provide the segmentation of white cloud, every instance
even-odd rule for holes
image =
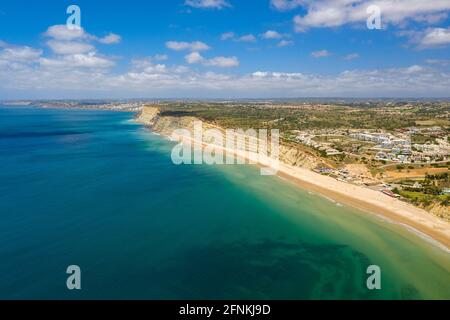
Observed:
[[[325,97],[442,97],[447,96],[450,85],[450,72],[437,68],[418,66],[403,68],[360,70],[351,70],[332,75],[310,74],[295,72],[277,72],[260,70],[247,74],[224,74],[207,71],[199,73],[182,66],[167,67],[161,64],[152,64],[133,66],[131,70],[117,74],[106,68],[74,68],[72,63],[77,60],[73,58],[62,61],[53,59],[42,58],[41,64],[22,64],[0,63],[0,90],[12,93],[19,97],[44,96],[50,98],[87,97],[181,97],[210,97],[223,98],[256,96],[261,97],[306,97],[310,96]],[[85,62],[86,55],[78,55],[78,65],[93,66],[99,64]],[[103,58],[93,55],[89,59]],[[211,60],[221,64],[220,59]]]
[[[303,2],[302,0],[271,0],[271,3],[272,7],[278,10],[283,11],[291,10],[301,6]]]
[[[450,27],[448,28],[428,28],[423,31],[403,31],[397,32],[397,36],[406,36],[409,40],[409,44],[415,46],[419,49],[439,48],[444,47],[450,44]]]
[[[229,7],[231,7],[231,5],[228,1],[224,0],[185,0],[185,5],[196,8],[215,9],[221,9]]]
[[[168,59],[168,55],[153,55],[155,56],[151,56],[142,58],[136,58],[131,60],[131,64],[133,67],[133,69],[142,70],[140,69],[152,68],[155,66],[154,61],[164,61]],[[162,66],[164,65],[159,65]]]
[[[146,67],[144,70],[147,73],[155,73],[159,74],[166,73],[168,72],[167,67],[166,65],[162,64],[157,64],[155,65],[151,65]]]
[[[101,68],[108,68],[114,66],[114,62],[104,57],[100,57],[96,55],[96,53],[92,52],[87,54],[78,54],[66,55],[61,57],[53,58],[40,58],[40,65],[44,67],[57,68],[94,68],[92,69]]]
[[[450,59],[426,59],[425,61],[426,63],[431,65],[446,66],[450,66]]]
[[[55,25],[50,27],[49,27],[45,33],[43,34],[45,35],[56,40],[65,41],[69,41],[90,38],[91,36],[86,33],[83,28],[70,28],[70,29],[65,25]]]
[[[357,53],[352,53],[347,55],[343,58],[348,61],[357,59],[361,56]]]
[[[439,47],[444,46],[450,44],[450,27],[448,28],[436,28],[427,30],[420,41],[420,46],[425,47]]]
[[[276,31],[272,30],[269,30],[267,31],[261,35],[262,38],[267,39],[280,39],[284,36],[283,35]]]
[[[46,43],[55,55],[52,57],[41,57],[38,64],[44,69],[54,72],[58,69],[70,70],[77,73],[80,69],[104,70],[112,67],[116,64],[112,59],[106,56],[98,55],[96,47],[92,44],[95,42],[106,44],[118,43],[122,39],[118,35],[111,33],[102,38],[97,37],[88,33],[83,28],[73,28],[69,29],[66,25],[55,25],[48,28],[44,35],[50,39]]]
[[[241,83],[245,81],[247,90],[257,90],[262,93],[264,87],[269,92],[285,92],[287,96],[296,97],[312,96],[325,97],[333,96],[344,97],[403,97],[410,96],[414,97],[427,96],[446,96],[445,89],[450,83],[450,73],[443,73],[438,70],[426,69],[424,68],[419,71],[419,66],[412,66],[407,68],[364,70],[359,70],[345,71],[336,75],[328,76],[298,73],[283,73],[263,71],[254,72],[251,76],[242,78],[240,85],[245,86]],[[436,81],[432,81],[433,77],[436,77]]]
[[[207,66],[225,68],[235,67],[239,66],[239,61],[237,57],[226,57],[220,56],[209,59],[204,58],[200,53],[196,52],[193,52],[185,56],[185,59],[187,63],[192,64],[202,64],[205,66]]]
[[[221,35],[221,40],[225,41],[226,40],[232,40],[238,42],[255,42],[257,41],[256,37],[252,34],[247,34],[240,36],[237,35],[233,32],[226,32]]]
[[[44,35],[45,36],[57,41],[82,41],[87,42],[96,41],[103,44],[115,44],[120,42],[121,38],[118,34],[110,33],[104,37],[98,37],[88,33],[82,28],[68,28],[67,25],[55,25],[48,28]]]
[[[294,44],[294,42],[289,40],[282,40],[276,45],[279,47],[284,47],[289,46]]]
[[[256,41],[256,37],[252,34],[247,34],[235,39],[236,41],[241,42],[254,42]]]
[[[152,57],[152,58],[157,61],[165,61],[169,59],[169,56],[164,54],[157,54]]]
[[[168,60],[166,55],[159,55],[133,60],[128,70],[120,71],[112,69],[115,64],[112,58],[99,54],[93,44],[99,40],[93,38],[83,31],[83,35],[69,36],[53,29],[48,36],[47,42],[53,45],[54,53],[44,57],[41,49],[22,46],[13,46],[0,41],[0,91],[27,97],[34,95],[67,98],[72,94],[85,97],[97,96],[112,97],[160,96],[175,97],[185,96],[212,97],[246,97],[250,96],[269,97],[340,96],[362,97],[367,96],[404,96],[419,97],[447,96],[450,85],[450,72],[441,67],[442,61],[428,60],[426,65],[414,65],[402,68],[362,70],[352,70],[326,75],[295,72],[279,72],[260,70],[246,74],[212,72],[208,70],[200,71],[181,65],[167,66],[156,61]],[[231,68],[239,65],[238,57],[203,57],[196,48],[204,48],[208,45],[192,45],[197,42],[185,44],[177,42],[176,49],[187,51],[186,61],[192,65],[197,64],[206,68],[211,67]],[[418,35],[418,39],[424,39],[426,34],[433,34],[431,28]],[[330,54],[327,50],[316,51],[317,56],[326,56]],[[434,46],[443,42],[427,40]]]
[[[408,22],[433,23],[441,21],[447,17],[450,10],[450,1],[446,0],[398,0],[394,1],[390,0],[298,0],[294,1],[278,0],[272,0],[272,6],[280,10],[287,10],[302,7],[307,13],[295,16],[294,21],[296,32],[304,32],[310,28],[337,27],[349,24],[360,23],[364,25],[369,15],[366,11],[369,5],[376,5],[381,9],[382,17],[382,24],[388,24],[401,25]]]
[[[177,66],[173,67],[173,73],[178,74],[188,73],[190,70],[190,68],[185,66],[179,65],[181,66]]]
[[[203,76],[205,79],[210,80],[214,80],[225,81],[231,79],[231,77],[227,75],[215,73],[216,72],[206,72]]]
[[[121,37],[118,35],[113,33],[109,33],[108,35],[102,38],[98,38],[98,42],[102,43],[103,44],[116,44],[120,42],[121,41]]]
[[[185,59],[187,63],[192,64],[200,63],[204,61],[204,59],[200,54],[199,52],[193,52],[185,56]]]
[[[200,41],[188,42],[169,41],[167,42],[166,43],[166,47],[172,50],[179,51],[186,51],[184,50],[193,51],[203,51],[211,49],[208,45]]]
[[[315,58],[317,58],[328,57],[330,54],[330,52],[326,50],[322,50],[318,51],[315,51],[311,53],[311,56]]]
[[[252,72],[252,76],[256,78],[264,78],[266,77],[271,73],[267,72],[257,71],[253,73]]]
[[[21,62],[26,63],[35,62],[39,59],[43,52],[41,49],[36,49],[26,46],[8,46],[5,42],[4,45],[6,48],[0,51],[0,60],[11,62]]]
[[[415,73],[420,72],[424,70],[423,67],[422,67],[418,65],[414,65],[412,66],[411,66],[405,69],[405,72],[408,73]]]
[[[226,41],[224,40],[229,40],[235,38],[235,36],[236,36],[234,32],[225,32],[227,33],[223,33],[221,36],[221,40]]]
[[[236,67],[239,66],[239,62],[238,58],[234,56],[232,57],[228,57],[218,56],[220,57],[215,57],[206,61],[205,64],[207,66],[219,67],[224,68]]]
[[[84,53],[92,51],[96,50],[94,49],[96,48],[91,45],[86,43],[70,41],[64,41],[48,40],[47,45],[51,48],[54,53],[61,55],[66,55]]]

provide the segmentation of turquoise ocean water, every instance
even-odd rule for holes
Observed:
[[[450,299],[450,254],[406,230],[372,215],[339,205],[319,195],[311,194],[275,177],[261,177],[258,168],[250,166],[174,166],[169,158],[173,143],[132,122],[133,114],[101,111],[61,110],[0,106],[0,299],[105,299],[438,299]],[[75,264],[82,269],[82,291],[69,291],[66,287],[66,267]],[[380,266],[382,273],[382,290],[370,292],[366,287],[366,268],[372,264]]]

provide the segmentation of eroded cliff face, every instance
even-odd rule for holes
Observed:
[[[170,116],[161,116],[160,111],[157,107],[144,107],[140,114],[136,117],[136,121],[145,125],[155,132],[159,133],[170,138],[175,130],[186,129],[190,131],[193,131],[194,122],[199,120],[197,118],[193,117],[184,116],[180,117]]]
[[[317,167],[321,161],[312,155],[308,154],[301,150],[291,145],[285,145],[281,144],[280,149],[280,160],[285,163],[292,166],[296,166],[308,169],[313,169]]]
[[[142,111],[137,115],[136,120],[137,121],[146,125],[151,126],[152,126],[158,117],[160,112],[158,108],[154,107],[143,107]]]
[[[435,205],[429,210],[433,215],[450,222],[450,208],[449,206]]]
[[[161,116],[160,110],[156,107],[146,106],[135,120],[149,127],[153,131],[170,138],[175,130],[186,129],[193,133],[194,121],[201,121],[195,117],[185,116]],[[281,143],[279,151],[281,153],[279,157],[281,161],[289,165],[310,169],[317,167],[322,161],[313,155],[308,154],[291,144],[287,144]],[[224,129],[203,121],[203,126],[204,130],[215,128],[224,131]]]

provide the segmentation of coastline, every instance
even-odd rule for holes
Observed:
[[[301,168],[288,169],[288,172],[280,168],[278,176],[299,187],[305,190],[312,191],[338,202],[369,214],[380,216],[389,222],[397,224],[417,234],[423,238],[427,236],[426,240],[440,247],[448,253],[450,253],[450,227],[447,222],[442,221],[426,212],[407,203],[394,199],[372,190],[338,181],[328,177],[311,172],[313,180],[308,180],[302,173],[294,171]],[[320,178],[328,178],[332,181],[324,181]]]
[[[280,161],[276,167],[269,158],[265,159],[261,159],[257,154],[253,154],[249,152],[228,149],[222,146],[196,141],[192,138],[183,136],[181,139],[185,141],[189,139],[191,143],[201,143],[203,147],[209,146],[218,149],[220,149],[228,154],[245,159],[261,167],[268,167],[277,171],[277,176],[298,187],[304,190],[315,192],[338,202],[360,210],[366,213],[380,216],[393,223],[400,225],[412,233],[417,234],[429,242],[439,247],[450,254],[450,223],[433,216],[427,212],[410,204],[388,196],[382,193],[364,187],[342,182],[327,176],[321,175],[305,168],[291,166]],[[151,130],[158,116],[158,112],[152,109],[149,114],[144,112],[136,120],[146,126]],[[160,135],[170,138],[167,132],[157,131]]]

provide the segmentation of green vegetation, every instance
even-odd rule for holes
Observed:
[[[246,128],[257,128],[278,129],[282,132],[293,130],[320,129],[335,129],[339,128],[354,129],[382,129],[392,131],[401,128],[410,127],[422,123],[429,125],[433,123],[450,124],[450,103],[446,102],[422,103],[410,103],[400,102],[387,104],[382,102],[367,103],[326,104],[292,103],[288,105],[278,105],[271,103],[234,103],[167,103],[159,106],[165,115],[180,116],[194,116],[212,122],[225,127]],[[425,139],[419,135],[415,139],[419,141]]]
[[[430,205],[434,202],[439,202],[440,204],[445,203],[450,203],[449,198],[450,200],[450,197],[445,195],[430,195],[422,193],[423,192],[414,191],[398,190],[398,194],[414,203],[415,205],[421,204],[425,206],[425,207]]]

